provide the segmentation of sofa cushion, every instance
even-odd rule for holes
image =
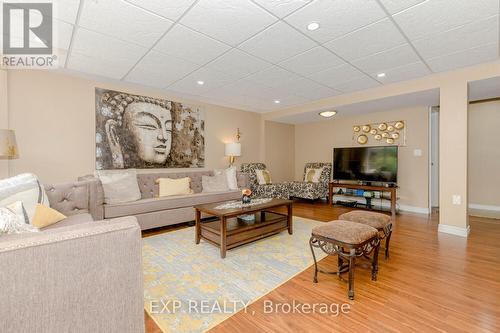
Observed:
[[[187,195],[142,199],[134,202],[114,204],[108,204],[104,205],[105,218],[121,217],[121,216],[134,215],[176,208],[189,207],[196,205],[223,201],[236,199],[240,197],[241,195],[240,191],[222,191],[224,192],[198,193]]]
[[[92,216],[88,213],[80,213],[82,214],[78,214],[72,215],[67,217],[61,221],[43,228],[40,230],[45,230],[58,228],[67,226],[80,224],[83,223],[92,222],[93,220]]]
[[[118,203],[134,201],[141,198],[141,192],[140,192],[137,180],[137,175],[136,171],[132,169],[115,171],[111,170],[98,170],[97,173],[102,185],[104,192],[104,203]]]
[[[357,245],[378,236],[378,231],[374,228],[367,225],[349,221],[335,220],[313,228],[312,231],[312,235],[326,238],[346,244]]]

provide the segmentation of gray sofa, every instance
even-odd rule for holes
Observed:
[[[94,206],[99,219],[108,219],[129,216],[135,216],[142,230],[150,229],[164,226],[193,221],[195,216],[194,205],[233,200],[241,198],[241,190],[231,190],[219,192],[202,193],[202,175],[212,176],[214,171],[185,171],[187,172],[163,173],[145,173],[137,175],[138,183],[141,194],[141,200],[131,202],[114,204],[103,204],[103,190],[99,180],[93,176],[84,176],[79,179],[95,181],[96,191],[95,197],[97,202]],[[182,178],[188,176],[191,180],[191,188],[194,192],[193,194],[176,196],[158,197],[158,186],[155,181],[159,178]],[[243,188],[248,186],[247,174],[238,172],[237,176],[239,188]]]
[[[0,300],[0,332],[144,332],[143,285],[140,229],[134,217],[126,217],[105,221],[93,221],[99,212],[95,199],[95,182],[76,182],[72,183],[46,186],[46,190],[51,206],[67,216],[65,220],[48,227],[37,233],[27,233],[0,236],[0,283],[3,291]]]

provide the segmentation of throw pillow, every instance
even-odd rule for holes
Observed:
[[[28,223],[29,222],[26,211],[23,206],[22,201],[17,201],[13,203],[0,208],[0,234],[8,234],[30,232],[36,232],[39,230]]]
[[[271,184],[271,176],[269,171],[267,170],[256,170],[256,174],[259,185]]]
[[[175,179],[167,178],[159,178],[155,181],[159,184],[159,197],[171,196],[178,195],[183,195],[192,194],[193,192],[190,187],[191,180],[188,176],[184,178]]]
[[[105,203],[110,204],[129,202],[141,199],[141,193],[138,186],[136,170],[130,169],[129,170],[117,171],[97,171],[98,177],[101,181],[104,193],[104,199]]]
[[[237,172],[235,167],[230,167],[225,170],[225,171],[227,179],[227,184],[229,189],[232,190],[237,190],[238,188]]]
[[[33,220],[32,225],[38,228],[43,228],[50,225],[54,224],[66,218],[66,216],[56,210],[51,208],[44,205],[38,204],[36,208],[35,213]]]
[[[304,178],[305,183],[306,182],[309,182],[318,183],[322,173],[323,169],[324,168],[307,168],[306,171]]]
[[[13,203],[17,201],[21,201],[28,217],[30,224],[33,218],[37,204],[42,204],[50,206],[46,193],[42,185],[34,174],[25,173],[27,174],[22,174],[12,177],[0,180],[0,206],[5,206]]]
[[[223,174],[211,176],[207,176],[203,175],[202,178],[202,192],[206,193],[209,192],[218,192],[225,191],[229,190],[226,173],[224,172]]]

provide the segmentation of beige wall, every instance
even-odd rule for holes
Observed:
[[[471,104],[469,107],[469,137],[468,141],[469,153],[468,173],[469,195],[469,204],[493,206],[500,206],[500,185],[498,173],[500,172],[500,137],[499,133],[500,123],[500,101],[494,101],[485,103]]]
[[[6,70],[0,69],[0,129],[5,129],[9,128],[8,119],[8,95],[7,76],[8,74]],[[0,160],[0,178],[8,177],[8,166],[9,160]]]
[[[306,162],[332,162],[333,147],[341,147],[360,146],[352,142],[352,127],[356,125],[386,121],[407,120],[407,134],[406,141],[407,145],[399,148],[398,179],[400,189],[398,194],[400,198],[399,203],[404,209],[410,209],[422,211],[428,208],[428,171],[429,167],[428,156],[428,107],[422,107],[405,109],[374,113],[352,117],[340,117],[335,119],[312,123],[296,125],[295,148],[295,179],[301,179],[303,175],[303,167]],[[415,149],[420,149],[423,155],[417,158],[413,155]]]
[[[34,172],[45,182],[59,182],[72,180],[83,174],[93,173],[95,164],[95,87],[107,88],[156,97],[169,98],[176,101],[189,102],[170,96],[165,96],[157,91],[140,90],[129,86],[97,82],[81,78],[48,71],[18,71],[9,71],[8,84],[10,128],[15,129],[20,151],[20,159],[10,162],[9,174],[13,175],[23,172]],[[236,159],[238,165],[242,162],[260,161],[261,119],[260,114],[199,103],[191,103],[204,107],[206,123],[206,148],[205,152],[207,169],[227,167],[228,162],[224,155],[224,142],[234,141],[238,126],[242,132],[242,157]]]
[[[293,125],[274,122],[270,121],[265,121],[265,162],[269,170],[270,170],[273,182],[291,181],[294,177],[295,149],[295,126]]]

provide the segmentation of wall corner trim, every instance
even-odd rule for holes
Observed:
[[[449,234],[466,238],[469,236],[470,232],[470,225],[469,225],[465,228],[454,226],[439,223],[438,228],[438,232],[445,233]]]

